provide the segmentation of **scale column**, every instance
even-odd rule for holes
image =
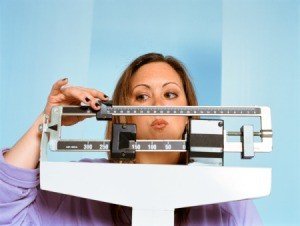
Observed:
[[[133,208],[132,215],[132,226],[174,226],[174,209],[170,210],[145,209],[141,209]]]

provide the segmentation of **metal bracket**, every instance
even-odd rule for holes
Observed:
[[[188,135],[188,146],[190,162],[196,162],[200,164],[208,165],[212,165],[223,166],[224,152],[224,120],[207,120],[199,119],[201,120],[190,119],[190,132]]]
[[[96,115],[97,120],[111,120],[112,118],[112,114],[110,113],[108,113],[108,109],[112,107],[112,102],[111,100],[107,102],[105,102],[99,101],[100,107],[101,107],[100,111],[97,112]]]
[[[111,151],[110,156],[112,160],[125,161],[131,161],[135,159],[135,153],[136,153],[135,149],[131,148],[130,147],[130,141],[136,141],[136,125],[134,124],[113,124],[112,135],[112,141],[111,147],[112,147]]]
[[[252,159],[254,156],[254,138],[253,140],[254,130],[253,125],[245,125],[241,127],[241,134],[242,134],[241,138],[242,146],[242,150],[241,157],[244,159]]]

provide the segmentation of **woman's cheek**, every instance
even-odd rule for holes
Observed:
[[[142,139],[147,136],[149,132],[148,133],[148,128],[147,121],[146,117],[140,116],[142,117],[135,117],[133,121],[131,122],[134,124],[136,124],[137,134],[137,139]]]
[[[178,117],[175,119],[174,120],[172,124],[172,128],[171,128],[174,132],[175,134],[176,132],[176,137],[179,139],[181,139],[187,124],[187,119],[184,117]]]

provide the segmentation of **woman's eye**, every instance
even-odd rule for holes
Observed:
[[[179,96],[175,93],[171,92],[168,92],[164,94],[164,97],[168,99],[173,99]]]
[[[137,101],[144,101],[148,99],[149,97],[145,94],[140,94],[142,95],[137,95],[136,98]]]

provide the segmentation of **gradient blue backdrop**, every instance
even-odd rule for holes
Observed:
[[[140,1],[136,0],[118,1],[98,0],[38,1],[28,0],[24,1],[2,0],[0,4],[0,97],[1,104],[0,119],[0,147],[10,147],[23,134],[42,110],[51,86],[57,80],[67,76],[74,85],[95,87],[110,95],[120,74],[130,61],[141,54],[154,51],[175,56],[184,62],[192,76],[201,105],[266,105],[272,108],[272,118],[274,134],[274,149],[272,153],[257,155],[255,159],[247,162],[239,160],[239,155],[227,155],[225,161],[226,165],[249,165],[273,168],[273,182],[271,196],[255,200],[265,225],[298,225],[300,221],[299,191],[300,177],[298,166],[300,146],[298,142],[300,123],[299,117],[300,60],[299,56],[300,48],[300,4],[298,0],[197,0],[164,0]],[[103,139],[104,126],[90,120],[85,124],[67,130],[63,135],[82,139],[87,138]],[[52,160],[67,160],[66,154],[49,154]],[[87,155],[78,154],[71,157],[77,159]]]

